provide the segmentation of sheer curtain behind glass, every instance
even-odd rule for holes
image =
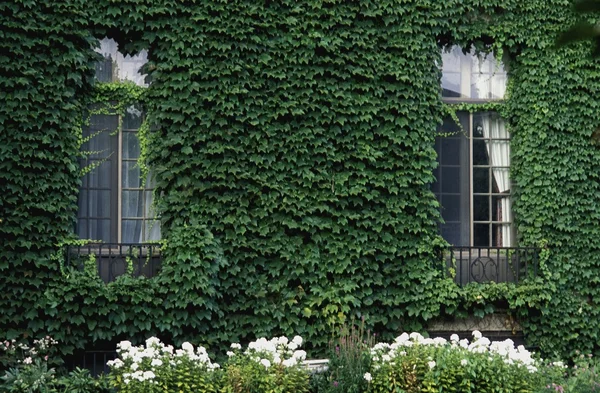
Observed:
[[[496,221],[502,222],[496,230],[500,232],[495,235],[497,246],[509,247],[512,246],[512,240],[511,227],[512,217],[510,197],[510,189],[511,187],[509,175],[510,159],[510,148],[509,135],[505,123],[498,115],[490,113],[482,117],[484,138],[489,138],[486,145],[492,169],[493,179],[497,188],[497,193],[502,194],[497,200],[496,203],[492,208],[496,209]]]

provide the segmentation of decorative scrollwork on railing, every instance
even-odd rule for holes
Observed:
[[[498,277],[498,265],[495,260],[489,257],[478,257],[471,263],[470,268],[470,273],[472,280],[479,283],[484,282],[497,281]]]
[[[470,283],[497,282],[506,282],[517,283],[527,278],[535,277],[537,273],[539,254],[540,249],[531,247],[463,247],[453,246],[439,250],[439,255],[443,261],[442,270],[444,274],[454,279],[457,284],[462,285]]]

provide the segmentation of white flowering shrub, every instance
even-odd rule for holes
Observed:
[[[191,343],[183,343],[180,349],[176,349],[172,346],[163,344],[158,338],[152,337],[146,340],[145,345],[134,346],[128,341],[123,341],[117,345],[118,357],[107,364],[111,367],[110,379],[113,386],[121,393],[172,392],[194,392],[209,393],[217,391],[220,375],[213,372],[220,367],[217,363],[212,363],[204,347],[195,348]]]
[[[465,339],[461,340],[454,334],[449,342],[443,338],[424,338],[420,333],[402,334],[392,343],[378,343],[372,349],[372,370],[363,376],[369,383],[369,392],[387,392],[394,391],[417,392],[441,392],[482,393],[500,392],[509,393],[514,392],[524,393],[536,391],[539,386],[538,368],[542,362],[533,358],[531,353],[522,346],[515,347],[513,340],[498,341],[492,342],[476,330],[471,341]]]
[[[270,340],[262,338],[250,343],[244,352],[240,344],[231,344],[231,350],[227,352],[229,359],[224,366],[225,372],[225,391],[236,393],[271,392],[292,393],[302,393],[308,391],[309,373],[300,366],[306,357],[306,352],[299,349],[303,341],[299,335],[290,340],[286,337],[274,338]]]

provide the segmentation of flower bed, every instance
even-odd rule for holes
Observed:
[[[232,344],[222,365],[213,362],[206,349],[186,342],[179,348],[164,344],[156,337],[149,338],[143,345],[135,346],[129,341],[123,341],[117,345],[118,358],[109,362],[111,371],[107,377],[95,381],[85,370],[78,370],[62,377],[56,376],[55,368],[49,367],[57,361],[51,358],[55,341],[48,337],[34,342],[33,346],[13,341],[0,343],[0,358],[10,359],[9,369],[1,378],[0,391],[23,392],[107,392],[111,388],[123,393],[153,392],[262,393],[367,393],[400,392],[409,393],[432,392],[489,393],[600,392],[594,359],[590,354],[577,357],[575,366],[569,370],[562,362],[546,362],[509,340],[492,342],[476,331],[470,341],[454,335],[448,340],[441,338],[426,338],[418,333],[403,333],[392,342],[373,344],[360,336],[340,339],[332,348],[329,365],[311,371],[307,369],[306,352],[300,349],[304,341],[298,335],[292,339],[284,337],[270,339],[260,338],[244,348],[238,343]]]

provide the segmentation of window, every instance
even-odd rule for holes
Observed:
[[[83,129],[84,142],[81,149],[86,153],[80,161],[81,168],[86,168],[83,178],[78,200],[78,216],[76,232],[80,238],[96,240],[113,243],[137,243],[160,239],[160,226],[153,213],[151,176],[142,180],[140,168],[137,163],[140,153],[140,147],[137,133],[143,121],[143,114],[139,107],[130,106],[123,116],[111,115],[93,115],[88,126]],[[137,72],[145,60],[145,54],[132,57],[119,55],[115,41],[104,39],[100,50],[105,58],[96,68],[98,80],[105,82],[123,79],[132,80],[139,84],[144,84],[144,78]]]
[[[439,128],[435,147],[438,157],[438,165],[434,174],[437,179],[432,188],[441,206],[441,213],[444,223],[440,224],[440,234],[450,243],[456,246],[509,247],[514,245],[514,229],[511,210],[510,153],[509,133],[504,122],[496,112],[458,112],[459,125],[451,118],[446,118]],[[491,55],[483,60],[472,54],[463,54],[460,48],[455,47],[448,53],[443,54],[442,96],[446,102],[482,102],[503,98],[506,84],[506,73]]]

